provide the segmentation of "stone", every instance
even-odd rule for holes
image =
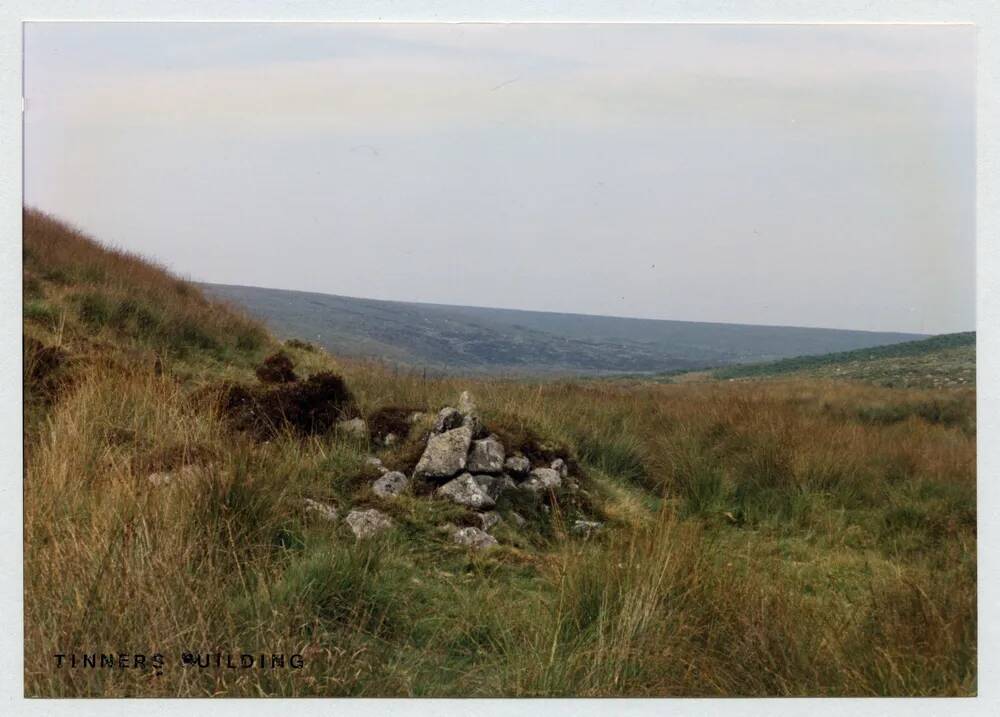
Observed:
[[[357,539],[369,538],[394,526],[393,521],[385,514],[375,509],[359,510],[355,509],[350,512],[345,519]]]
[[[476,475],[472,477],[482,489],[492,498],[496,500],[503,492],[517,487],[517,484],[507,475],[494,476],[488,475]]]
[[[354,418],[336,422],[336,427],[338,431],[354,437],[362,438],[367,436],[367,427],[364,420],[360,418]]]
[[[373,467],[377,469],[380,473],[385,473],[389,471],[383,464],[381,460],[377,457],[373,456],[370,456],[365,459],[365,464]]]
[[[466,466],[468,453],[472,438],[471,430],[464,427],[458,427],[429,437],[426,447],[414,471],[415,477],[436,478],[449,478],[463,471]]]
[[[599,522],[583,520],[576,520],[571,528],[572,533],[588,537],[602,528],[603,524]]]
[[[524,477],[528,475],[531,470],[531,463],[526,457],[520,454],[514,454],[506,458],[504,465],[505,471],[517,477]]]
[[[505,455],[504,445],[495,437],[491,437],[473,441],[469,454],[466,469],[470,472],[476,474],[499,474],[503,471]]]
[[[384,436],[382,443],[387,447],[394,445],[399,441],[398,436],[394,433],[390,432]]]
[[[337,520],[338,514],[337,510],[335,506],[317,501],[306,497],[303,502],[307,513],[313,513],[325,520],[333,522]]]
[[[488,532],[502,521],[500,514],[495,511],[486,511],[488,512],[477,513],[476,516],[480,524],[481,530]]]
[[[511,522],[513,522],[516,527],[523,527],[527,522],[525,518],[516,512],[512,511],[509,515]]]
[[[527,480],[520,484],[520,488],[534,492],[539,492],[557,488],[561,485],[562,481],[558,471],[548,468],[537,468],[532,470]]]
[[[452,407],[444,407],[438,414],[431,433],[438,434],[460,427],[462,425],[463,415],[456,409]]]
[[[473,414],[463,416],[461,425],[470,429],[474,438],[481,438],[486,436],[487,432],[483,424],[477,415]]]
[[[551,464],[551,469],[557,471],[562,479],[568,478],[568,467],[565,462],[562,458],[556,458]]]
[[[182,480],[195,478],[201,475],[204,469],[200,466],[191,464],[187,464],[172,472],[165,471],[152,473],[146,479],[155,486],[168,485],[176,479]]]
[[[373,492],[381,497],[395,497],[405,491],[409,484],[409,480],[402,472],[395,471],[385,473],[373,483],[372,488]]]
[[[473,415],[478,412],[476,404],[470,392],[466,390],[461,393],[458,403],[458,411],[464,416]]]
[[[498,541],[492,536],[482,530],[472,527],[465,527],[454,532],[452,537],[455,542],[478,551],[487,549],[498,546]]]
[[[464,473],[440,487],[436,493],[449,499],[458,504],[478,510],[489,509],[495,507],[495,502],[486,491],[482,489],[470,473]]]

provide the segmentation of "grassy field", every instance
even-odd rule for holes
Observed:
[[[964,332],[937,336],[927,339],[865,349],[814,356],[803,356],[776,361],[715,369],[707,374],[712,379],[736,379],[786,377],[832,379],[854,379],[889,387],[943,388],[975,386],[976,366],[976,332]]]
[[[559,494],[549,515],[525,506],[527,525],[497,527],[498,549],[474,554],[452,543],[438,527],[467,519],[458,506],[411,495],[387,502],[371,493],[365,457],[377,453],[389,467],[411,466],[419,435],[387,450],[335,432],[304,436],[288,431],[264,441],[237,430],[202,396],[223,381],[255,385],[254,367],[281,346],[260,327],[144,261],[105,249],[37,214],[26,213],[24,241],[25,425],[25,691],[29,696],[546,696],[969,695],[977,693],[975,387],[917,389],[813,378],[687,383],[427,379],[370,362],[339,359],[305,344],[284,345],[301,377],[332,369],[344,378],[363,416],[389,406],[434,411],[471,389],[488,424],[510,435],[529,432],[570,450],[581,466],[585,505]],[[393,516],[397,527],[377,539],[357,542],[343,524],[321,521],[301,510],[304,497],[334,503],[342,513],[355,506],[376,506]],[[194,669],[176,664],[181,651],[302,654],[302,669]],[[165,654],[164,670],[56,668],[55,653]],[[606,523],[594,539],[577,537],[565,527],[582,510]],[[187,466],[192,471],[167,485],[152,485],[147,476]]]

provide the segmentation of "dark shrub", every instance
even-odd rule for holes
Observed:
[[[23,348],[23,380],[26,400],[38,400],[44,402],[50,402],[56,397],[65,380],[61,370],[66,363],[67,355],[63,350],[55,346],[47,346],[32,337],[25,337]]]
[[[316,352],[316,347],[311,343],[294,338],[285,341],[285,346],[310,352]]]
[[[304,381],[267,388],[228,383],[219,387],[219,406],[224,417],[238,430],[246,431],[262,440],[273,437],[287,429],[301,436],[327,433],[338,420],[356,415],[357,411],[352,395],[341,377],[327,371],[310,377]]]
[[[402,441],[408,437],[411,427],[409,416],[419,409],[389,406],[378,409],[368,417],[367,423],[371,436],[378,441],[383,441],[387,435],[394,434]]]
[[[289,383],[297,381],[297,377],[294,371],[294,365],[290,357],[282,351],[278,352],[266,358],[261,365],[257,367],[255,372],[257,377],[262,383],[273,384]]]

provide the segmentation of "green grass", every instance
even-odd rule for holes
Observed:
[[[926,339],[846,352],[791,358],[773,362],[734,366],[711,370],[711,376],[719,380],[773,377],[793,374],[832,378],[850,378],[861,379],[888,386],[943,386],[965,384],[970,385],[975,383],[975,331],[936,336]]]

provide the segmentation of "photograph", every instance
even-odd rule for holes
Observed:
[[[23,22],[22,194],[19,289],[23,403],[20,407],[23,521],[23,697],[35,698],[547,698],[976,697],[980,693],[977,551],[977,27],[971,23],[28,21]]]

